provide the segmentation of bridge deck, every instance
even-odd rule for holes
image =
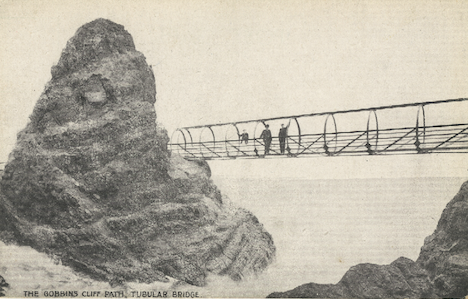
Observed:
[[[340,155],[411,154],[444,153],[450,152],[455,153],[468,153],[468,124],[450,125],[427,127],[425,134],[416,139],[416,128],[400,128],[383,130],[379,131],[378,142],[375,138],[372,143],[368,143],[367,136],[368,131],[338,132],[328,141],[325,147],[324,134],[309,134],[288,136],[285,154],[280,153],[279,139],[274,137],[271,143],[269,156],[294,157],[301,155],[318,155],[333,156]],[[256,158],[264,156],[264,144],[262,139],[249,139],[247,144],[238,140],[227,140],[210,142],[170,143],[172,150],[188,158],[221,159],[246,158]],[[370,130],[369,133],[376,134],[376,130]]]

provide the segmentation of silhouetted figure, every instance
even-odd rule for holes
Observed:
[[[243,143],[248,144],[249,136],[249,135],[244,128],[242,135],[241,133],[239,136],[239,137],[241,141],[240,143],[242,144],[242,142],[245,142]]]
[[[272,139],[272,135],[268,124],[265,125],[265,131],[264,129],[259,138],[263,139],[264,144],[265,148],[265,155],[269,154],[270,147]]]
[[[288,123],[288,124],[285,128],[284,124],[281,124],[281,129],[280,127],[278,138],[279,138],[280,148],[280,153],[283,154],[285,153],[286,139],[288,136],[288,135],[287,131],[290,125],[290,124],[291,119]]]

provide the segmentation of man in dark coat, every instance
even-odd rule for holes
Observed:
[[[272,139],[272,135],[268,124],[265,125],[265,130],[263,130],[260,136],[261,140],[262,138],[264,143],[265,149],[265,155],[269,154],[269,151]]]
[[[286,139],[288,136],[287,131],[290,125],[290,120],[285,128],[284,124],[281,124],[281,126],[278,137],[279,137],[280,149],[280,153],[283,154],[285,153]]]

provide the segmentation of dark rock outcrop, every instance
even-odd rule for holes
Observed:
[[[290,291],[279,293],[272,293],[267,297],[274,298],[280,298],[284,297],[301,298],[432,298],[436,297],[431,283],[428,277],[428,273],[414,262],[404,257],[400,257],[389,265],[361,264],[350,268],[336,285],[330,284],[326,285],[311,283],[300,286]]]
[[[417,261],[423,267],[428,270],[437,290],[437,294],[441,297],[463,297],[468,295],[468,180],[462,186],[458,193],[447,205],[442,214],[434,233],[426,238]]]
[[[468,295],[468,182],[465,182],[458,193],[447,205],[442,214],[434,233],[425,239],[424,245],[416,262],[402,257],[396,260],[389,265],[360,264],[349,269],[338,283],[328,285],[311,283],[302,285],[290,291],[272,293],[267,297],[274,298],[386,298],[460,298]]]
[[[105,19],[98,19],[81,27],[64,49],[57,65],[52,68],[52,77],[38,101],[27,125],[17,136],[17,143],[6,164],[0,185],[0,238],[4,241],[29,246],[58,258],[65,264],[94,278],[113,282],[132,281],[146,282],[167,280],[166,275],[196,285],[204,285],[208,273],[225,275],[237,280],[247,275],[261,271],[273,260],[275,248],[271,237],[251,213],[224,203],[220,192],[210,179],[209,166],[203,161],[188,161],[178,156],[171,156],[167,148],[168,137],[166,131],[157,125],[154,107],[156,91],[153,73],[142,54],[135,49],[132,37],[122,26]]]
[[[0,278],[0,297],[2,297],[6,296],[5,292],[6,290],[4,289],[9,287],[9,285],[1,275]]]

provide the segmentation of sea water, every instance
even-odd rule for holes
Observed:
[[[234,282],[227,278],[208,276],[208,286],[203,288],[180,286],[183,291],[197,290],[200,297],[264,297],[273,291],[285,291],[309,282],[324,283],[336,283],[350,267],[359,263],[388,264],[402,255],[416,261],[425,237],[433,232],[444,208],[457,192],[466,178],[392,178],[370,179],[333,179],[327,180],[287,178],[276,179],[246,178],[218,176],[214,173],[212,178],[224,195],[225,200],[251,211],[273,238],[276,248],[276,258],[267,270],[255,277],[249,277],[241,282]],[[22,296],[22,292],[29,289],[42,290],[112,290],[108,284],[94,281],[75,273],[68,268],[53,262],[50,258],[27,247],[8,246],[0,242],[0,273],[11,285],[8,295]],[[150,284],[129,283],[126,290],[156,290],[171,287],[162,283]]]
[[[213,176],[214,181],[230,200],[252,212],[272,236],[276,247],[276,259],[266,272],[252,281],[240,284],[237,293],[225,294],[234,296],[263,297],[274,291],[286,291],[308,282],[325,283],[337,283],[351,266],[362,263],[389,264],[402,255],[416,261],[425,238],[434,232],[441,214],[446,205],[458,191],[465,178],[400,178],[312,180],[308,179],[267,179],[220,177]]]

